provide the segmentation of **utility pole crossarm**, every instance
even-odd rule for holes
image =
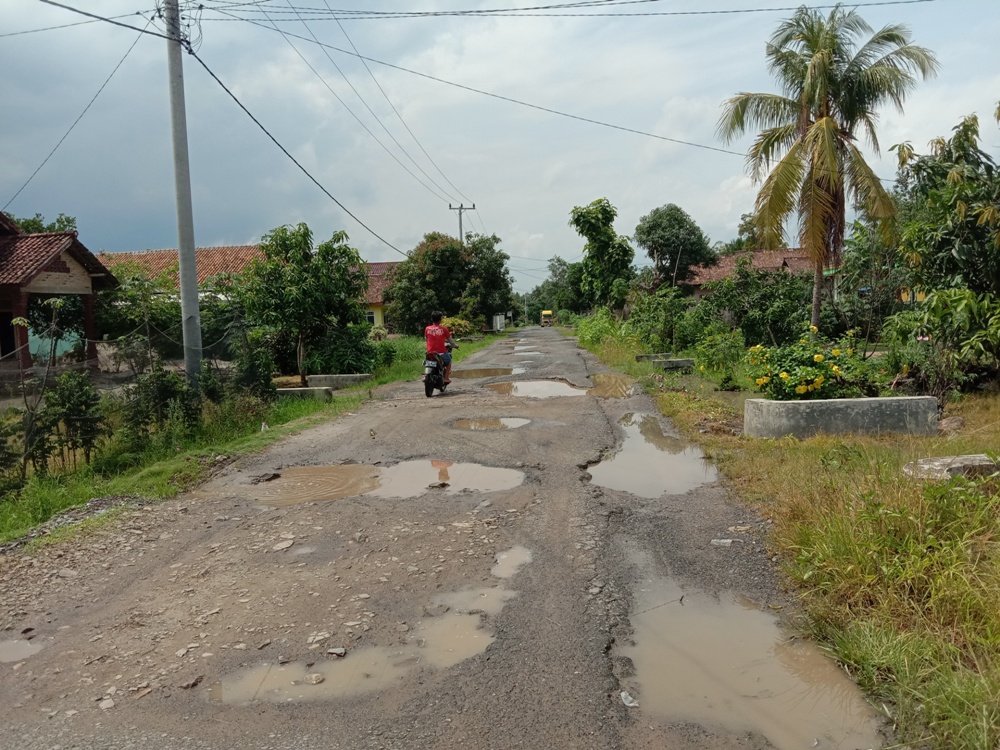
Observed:
[[[453,206],[449,202],[449,209],[454,210],[458,212],[459,226],[459,235],[460,243],[464,245],[465,237],[464,239],[462,214],[466,211],[477,209],[474,203],[471,207],[465,207],[463,203],[458,206]]]

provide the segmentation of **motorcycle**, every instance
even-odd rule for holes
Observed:
[[[423,379],[426,397],[431,398],[435,389],[439,390],[443,394],[448,386],[444,381],[446,366],[443,357],[440,353],[427,352],[423,363],[424,369]],[[452,348],[449,344],[448,351],[450,352]]]

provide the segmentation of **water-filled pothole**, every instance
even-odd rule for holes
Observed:
[[[0,663],[10,663],[20,661],[37,653],[43,648],[42,645],[24,639],[0,640]]]
[[[418,460],[404,462],[385,468],[357,464],[353,465],[294,467],[286,469],[275,480],[254,486],[256,500],[265,504],[279,506],[340,499],[344,497],[364,495],[377,497],[410,498],[422,495],[430,488],[450,494],[466,491],[488,492],[512,489],[522,483],[524,474],[518,470],[440,460]]]
[[[497,554],[495,563],[491,570],[491,574],[496,577],[504,579],[513,577],[521,568],[532,560],[532,554],[531,550],[523,546],[518,545],[506,551]]]
[[[368,693],[389,688],[399,683],[417,666],[426,665],[439,669],[446,669],[483,652],[496,638],[482,627],[481,614],[496,615],[517,593],[506,589],[483,587],[450,592],[434,596],[431,604],[445,610],[441,616],[424,618],[419,621],[408,644],[400,646],[372,646],[350,650],[345,657],[319,661],[309,666],[301,662],[282,664],[261,664],[225,678],[210,689],[208,698],[215,702],[238,705],[256,701],[283,702],[325,701]]]
[[[519,367],[511,368],[475,368],[460,370],[456,369],[452,371],[451,376],[454,379],[474,379],[515,375],[523,374],[526,369]]]
[[[512,418],[503,417],[497,418],[459,419],[452,423],[453,428],[477,431],[484,431],[510,429],[515,429],[529,424],[531,420],[520,418]]]
[[[549,380],[541,381],[517,381],[498,383],[486,385],[485,388],[507,396],[517,396],[533,398],[546,398],[568,396],[581,396],[586,395],[587,391],[573,386],[565,382]]]
[[[627,434],[621,448],[612,456],[589,468],[592,483],[608,488],[623,491],[645,498],[656,498],[666,494],[681,494],[715,480],[717,475],[714,466],[704,460],[701,450],[677,438],[664,434],[658,419],[652,415],[628,415],[620,422]]]
[[[589,377],[596,384],[588,390],[588,394],[601,398],[625,398],[631,395],[635,381],[624,375],[613,373],[599,373]]]
[[[747,601],[719,599],[702,593],[686,591],[670,580],[658,580],[641,586],[636,597],[636,612],[631,618],[636,645],[622,649],[635,665],[640,709],[667,722],[692,722],[710,727],[722,725],[733,732],[755,731],[763,735],[776,750],[790,750],[810,747],[847,749],[882,747],[876,716],[849,678],[811,643],[784,638],[775,617]]]

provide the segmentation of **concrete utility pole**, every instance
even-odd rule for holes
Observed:
[[[185,373],[189,384],[196,387],[200,370],[202,347],[194,234],[184,90],[180,17],[178,0],[163,0],[168,39],[168,72],[171,113],[179,255],[179,277]]]
[[[459,237],[460,241],[463,246],[465,241],[463,229],[462,215],[464,211],[475,210],[476,207],[474,203],[471,207],[465,207],[463,203],[456,207],[452,206],[449,202],[449,209],[458,211],[459,227]]]

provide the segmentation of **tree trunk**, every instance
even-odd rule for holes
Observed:
[[[812,304],[811,325],[818,328],[820,322],[821,294],[823,282],[823,277],[824,265],[822,260],[817,260],[814,274],[814,286],[812,298]]]

